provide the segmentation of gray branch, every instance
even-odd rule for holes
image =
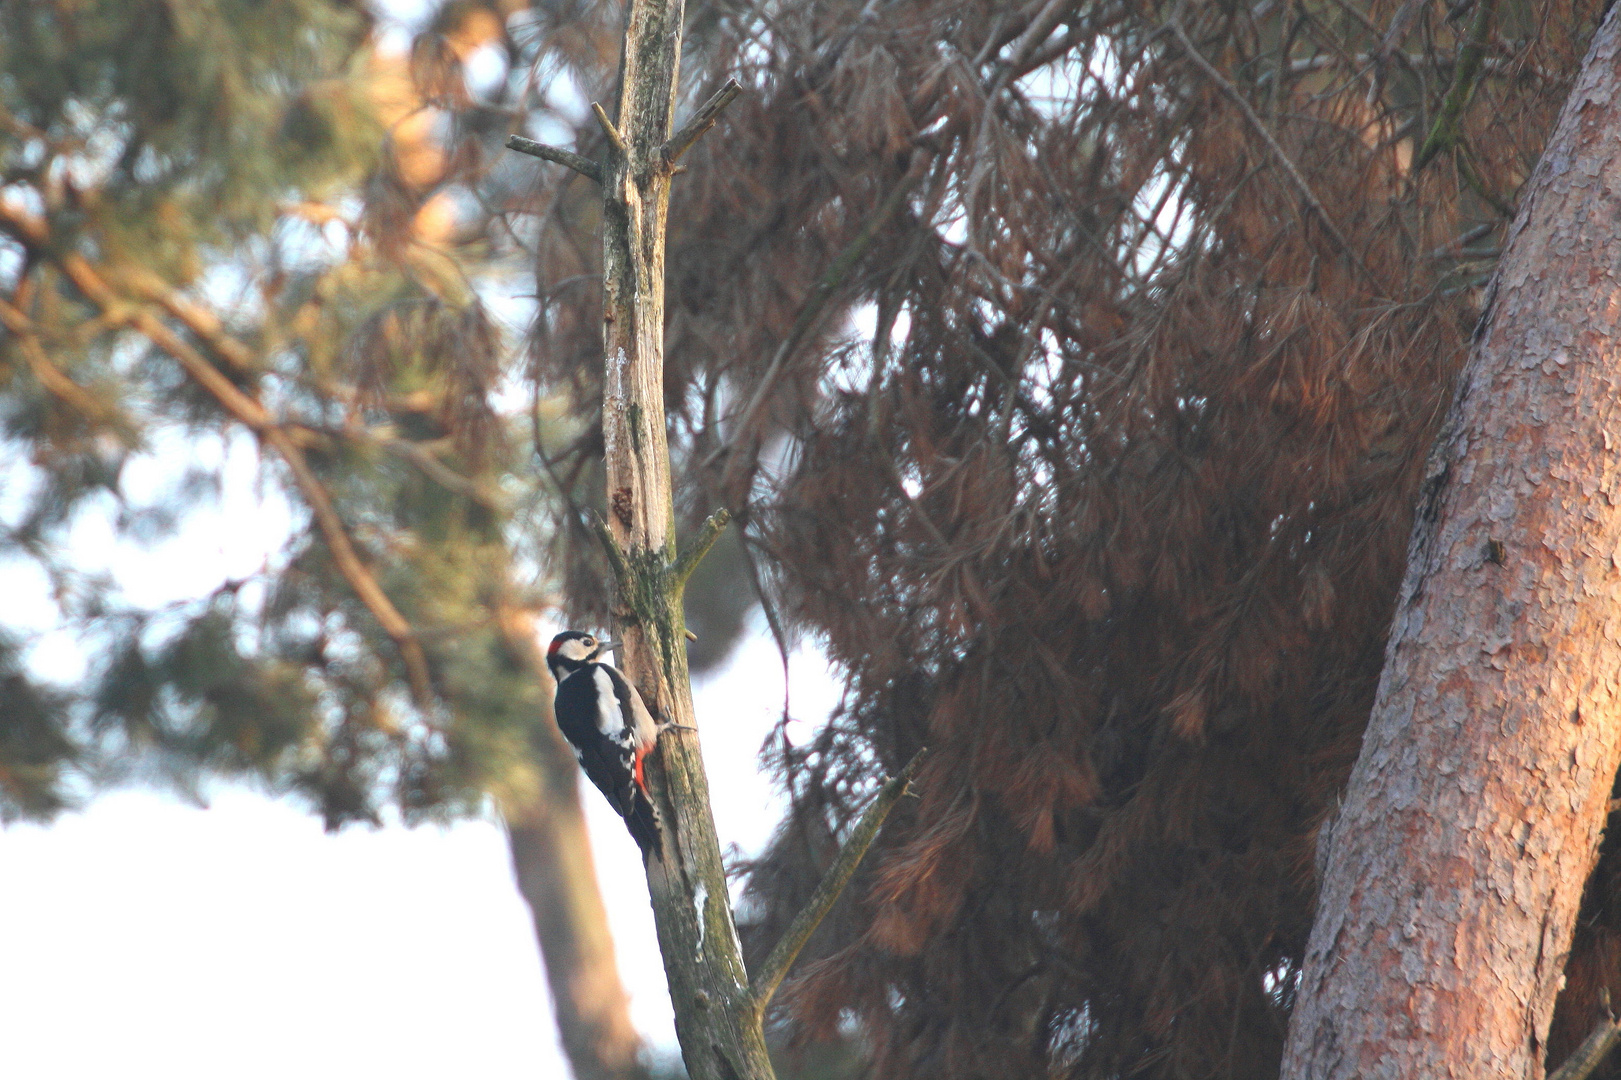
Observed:
[[[551,146],[515,134],[508,137],[506,145],[509,149],[563,165],[600,184],[602,177],[601,167],[598,163],[574,152]]]
[[[757,1012],[762,1016],[783,979],[803,948],[849,882],[893,807],[906,792],[926,752],[926,748],[918,751],[899,774],[885,782],[878,795],[864,813],[808,902],[772,949],[760,970],[752,980],[750,989]]]
[[[731,519],[728,510],[720,509],[707,518],[685,551],[681,553],[671,568],[671,584],[677,588],[683,587],[701,561],[719,538]]]
[[[686,151],[706,132],[714,125],[720,114],[743,90],[735,78],[728,80],[726,84],[706,101],[685,125],[665,142],[660,149],[660,154],[666,168],[673,166]]]

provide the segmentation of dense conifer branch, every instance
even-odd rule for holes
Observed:
[[[294,433],[303,430],[322,436],[380,448],[413,465],[423,475],[441,487],[464,497],[490,510],[501,511],[506,510],[506,501],[500,492],[487,487],[449,467],[423,443],[382,432],[357,423],[340,428],[290,428]]]
[[[44,221],[0,201],[0,220],[14,236],[28,237],[41,253],[50,257],[80,292],[105,313],[131,326],[169,356],[231,416],[251,430],[285,462],[307,504],[337,569],[400,652],[414,700],[419,707],[428,708],[433,698],[426,656],[408,620],[401,614],[360,557],[327,490],[309,464],[298,443],[258,400],[239,388],[224,373],[143,305],[120,297],[101,274],[85,257],[75,252],[48,252],[49,233]]]
[[[773,948],[751,982],[750,990],[756,1007],[762,1017],[777,989],[805,945],[845,889],[893,808],[906,793],[927,751],[921,748],[897,775],[887,780],[845,841],[834,861],[828,868],[811,897]]]
[[[216,356],[237,373],[244,374],[254,370],[256,359],[253,350],[227,333],[220,319],[212,312],[188,300],[156,275],[144,270],[125,274],[126,279],[142,298],[156,304],[181,323]]]
[[[1178,20],[1173,19],[1168,26],[1184,53],[1205,76],[1232,101],[1246,121],[1262,140],[1317,219],[1353,267],[1366,279],[1371,280],[1371,275],[1350,243],[1292,160],[1238,89],[1207,60],[1188,36]]]
[[[117,412],[105,403],[96,398],[53,363],[38,338],[37,331],[30,319],[10,302],[0,300],[0,322],[16,339],[24,360],[35,377],[47,391],[94,423],[109,422],[117,419]]]
[[[748,431],[794,353],[816,326],[829,300],[871,248],[885,224],[891,219],[913,187],[920,181],[926,170],[920,163],[915,162],[869,217],[857,235],[843,248],[816,282],[787,335],[779,345],[758,386],[736,421],[731,426],[731,435],[705,459],[704,465],[713,464],[734,447],[742,434]]]

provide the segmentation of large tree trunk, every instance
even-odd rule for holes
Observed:
[[[1621,28],[1612,12],[1599,32],[1520,208],[1452,414],[1431,460],[1376,704],[1328,847],[1326,869],[1284,1057],[1283,1077],[1541,1077],[1544,1045],[1585,880],[1593,865],[1621,752],[1621,473],[1621,344],[1616,337],[1621,308]]]

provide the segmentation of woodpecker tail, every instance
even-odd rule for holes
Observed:
[[[633,785],[633,793],[630,807],[624,818],[629,831],[641,850],[644,862],[650,853],[662,862],[661,822],[659,813],[645,789],[638,785]]]

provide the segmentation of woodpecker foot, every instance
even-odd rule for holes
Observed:
[[[678,731],[695,732],[698,730],[696,727],[676,724],[672,722],[664,722],[656,725],[655,729],[658,734],[662,734],[669,731]]]

